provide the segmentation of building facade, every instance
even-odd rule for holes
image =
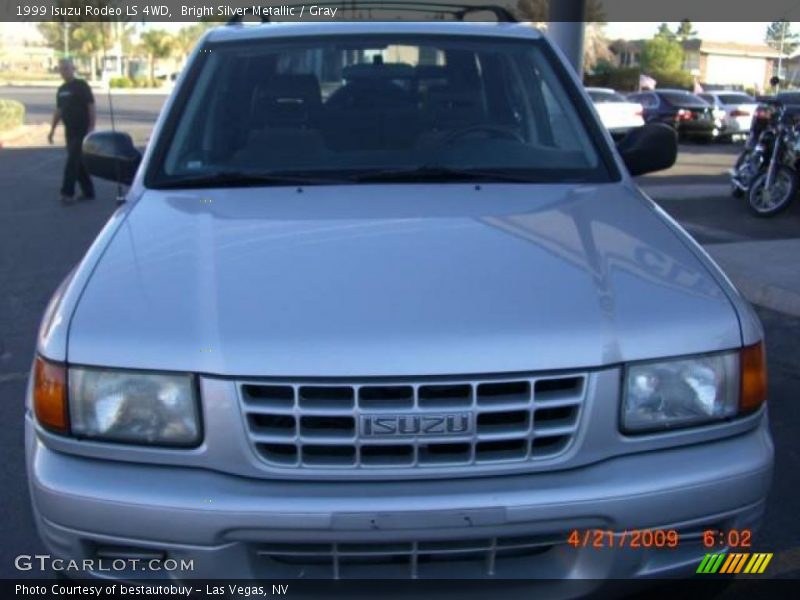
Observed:
[[[693,75],[702,86],[711,89],[726,88],[763,90],[768,89],[770,77],[777,73],[776,64],[781,55],[778,51],[764,44],[745,44],[734,42],[720,42],[696,39],[691,39],[682,43],[684,51],[683,69]],[[619,67],[639,67],[642,49],[645,40],[617,40],[610,45]]]

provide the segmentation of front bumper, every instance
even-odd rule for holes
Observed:
[[[757,526],[771,481],[773,450],[765,412],[758,427],[745,433],[709,443],[619,457],[586,467],[555,472],[499,477],[407,482],[299,482],[254,480],[200,469],[125,463],[74,456],[51,450],[38,439],[30,417],[26,423],[27,465],[34,512],[41,537],[54,556],[78,560],[95,557],[99,548],[131,548],[194,561],[193,571],[148,573],[122,571],[86,574],[132,578],[145,576],[178,578],[377,577],[627,578],[674,576],[693,572],[706,551],[699,537],[704,528],[725,529]],[[682,540],[677,548],[614,548],[574,547],[565,543],[570,530],[602,529],[620,532],[639,528],[679,529]],[[528,540],[527,552],[500,552],[486,547],[521,539]],[[371,548],[368,560],[349,560],[344,548]],[[458,548],[482,548],[473,553],[457,552]]]

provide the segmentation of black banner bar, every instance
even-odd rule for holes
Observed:
[[[255,0],[1,0],[0,5],[0,21],[12,22],[39,21],[74,22],[96,21],[157,22],[227,21],[233,18],[245,20],[261,20],[266,16],[271,21],[424,20],[437,20],[453,18],[467,20],[504,21],[507,14],[520,21],[545,22],[553,20],[581,20],[589,22],[672,22],[687,19],[694,22],[800,20],[800,2],[793,0],[732,1],[728,0],[674,0],[664,1],[644,0],[445,0],[441,2],[389,0],[348,0],[315,2]],[[551,7],[550,2],[559,2]]]
[[[798,580],[757,578],[735,579],[717,576],[677,580],[663,580],[651,579],[643,581],[577,579],[573,580],[328,580],[271,580],[267,581],[203,580],[172,581],[150,580],[129,582],[86,580],[4,580],[0,586],[0,596],[5,600],[12,598],[29,598],[62,600],[66,598],[139,599],[180,599],[197,600],[233,598],[355,599],[390,599],[402,598],[427,600],[484,598],[499,599],[524,598],[529,600],[562,597],[658,599],[695,598],[710,599],[722,594],[722,598],[755,600],[765,598],[778,600],[797,597]]]

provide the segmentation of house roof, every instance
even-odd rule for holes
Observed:
[[[765,44],[750,44],[735,42],[724,42],[696,39],[691,39],[682,43],[685,50],[696,50],[704,54],[714,54],[736,56],[744,56],[768,58],[777,58],[782,55],[779,51]]]
[[[683,49],[691,51],[698,51],[703,54],[710,54],[747,57],[770,58],[777,58],[782,55],[779,51],[765,44],[749,44],[734,42],[724,42],[696,39],[690,39],[682,43]],[[611,45],[612,50],[619,52],[625,50],[639,52],[646,40],[620,40],[614,41]]]

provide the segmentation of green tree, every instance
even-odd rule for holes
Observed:
[[[642,49],[640,62],[644,71],[668,71],[668,72],[681,70],[683,63],[683,49],[677,41],[666,39],[657,35],[649,40],[645,41]]]
[[[136,25],[132,23],[123,21],[116,21],[112,27],[114,42],[118,42],[123,53],[127,55],[132,53],[136,50],[134,40],[134,35],[136,32]]]
[[[71,53],[74,49],[72,42],[72,34],[79,23],[67,22],[63,16],[51,21],[37,23],[37,28],[47,47],[51,48],[61,55],[65,55],[65,48],[67,54]],[[84,3],[80,0],[53,0],[53,6],[62,9],[69,9],[82,8]],[[87,2],[93,5],[97,2]]]
[[[667,23],[661,23],[654,37],[671,41],[675,40],[676,35],[669,27]]]
[[[59,53],[63,53],[65,48],[65,34],[67,37],[66,46],[70,47],[69,40],[70,23],[65,26],[63,22],[39,22],[37,26],[38,31],[47,46]]]
[[[131,49],[131,37],[135,27],[127,21],[118,19],[95,21],[65,22],[64,18],[54,21],[38,23],[37,28],[46,45],[61,55],[65,53],[79,58],[90,64],[90,79],[94,79],[100,59],[118,43],[123,54],[129,54]],[[61,8],[68,8],[92,6],[98,8],[110,5],[110,0],[54,0],[54,6]]]
[[[94,80],[96,77],[98,61],[103,56],[113,47],[112,27],[109,21],[104,22],[84,22],[72,24],[71,43],[72,52],[79,57],[88,61],[90,65],[90,79]]]
[[[184,63],[199,39],[207,29],[214,26],[214,23],[200,21],[187,26],[182,27],[177,33],[174,38],[174,44],[173,48],[176,56]]]
[[[173,54],[175,47],[174,39],[167,31],[159,29],[151,29],[140,35],[140,47],[142,52],[148,56],[150,77],[151,82],[155,80],[155,65],[157,60],[168,58]]]
[[[797,34],[792,32],[790,22],[784,20],[780,20],[771,23],[768,27],[765,36],[765,42],[773,48],[783,52],[785,54],[791,54],[797,47],[800,43]]]
[[[689,39],[693,38],[697,36],[697,31],[693,29],[693,26],[691,21],[687,19],[680,20],[680,22],[676,30],[675,34],[677,38],[681,41],[685,41]]]

